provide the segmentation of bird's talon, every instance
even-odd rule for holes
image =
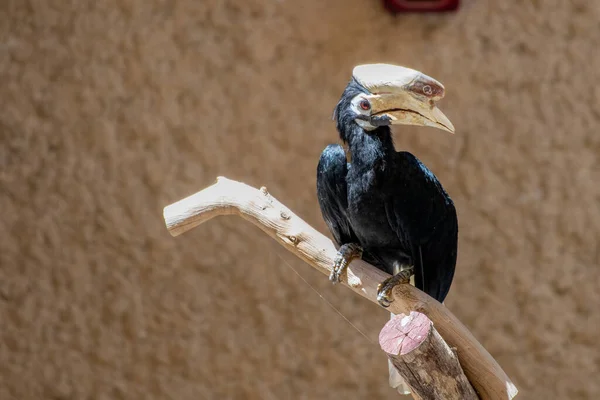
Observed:
[[[341,273],[344,269],[345,266],[343,257],[339,254],[338,253],[338,257],[336,257],[333,268],[330,274],[329,279],[333,284],[339,283],[340,281],[340,277]]]
[[[334,284],[341,282],[341,276],[348,266],[353,259],[362,257],[362,249],[359,245],[352,243],[341,245],[336,257],[332,270],[328,279]]]
[[[391,294],[393,287],[386,287],[385,282],[386,284],[385,280],[383,283],[378,286],[377,293],[377,300],[378,302],[381,306],[386,308],[390,306],[393,301]]]
[[[378,298],[378,302],[382,307],[387,308],[390,306],[392,301],[389,299],[384,295],[379,295]]]
[[[410,277],[412,274],[414,269],[411,265],[411,267],[400,269],[400,271],[394,275],[386,279],[378,285],[377,294],[377,299],[380,305],[387,308],[394,301],[392,294],[394,287],[400,284],[410,284]]]
[[[339,283],[340,279],[340,277],[338,271],[334,270],[330,273],[329,280],[334,284]]]

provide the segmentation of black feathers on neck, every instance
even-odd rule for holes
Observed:
[[[379,165],[383,165],[385,158],[395,151],[391,132],[388,126],[379,127],[373,130],[367,131],[355,122],[356,116],[351,109],[351,102],[353,98],[361,93],[369,94],[369,92],[353,78],[352,78],[342,95],[334,111],[334,118],[336,121],[336,127],[343,142],[348,145],[351,161],[354,168],[361,169],[369,169]]]
[[[360,170],[366,170],[383,167],[388,159],[395,150],[391,134],[389,127],[381,127],[371,131],[366,131],[355,123],[350,133],[346,134],[348,139],[347,142],[349,151],[351,155],[351,161],[353,168]]]

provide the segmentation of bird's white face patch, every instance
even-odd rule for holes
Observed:
[[[350,107],[353,112],[358,115],[371,116],[371,105],[365,94],[359,94],[352,99]],[[356,117],[355,122],[364,129],[369,131],[377,128],[368,122],[368,121],[357,118]]]

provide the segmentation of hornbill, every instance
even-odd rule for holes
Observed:
[[[394,285],[412,282],[415,286],[440,302],[444,301],[453,280],[457,255],[458,225],[456,210],[453,202],[436,177],[419,159],[409,152],[395,150],[390,127],[396,124],[430,126],[454,133],[453,125],[434,103],[444,96],[444,86],[432,78],[415,70],[390,64],[369,64],[357,66],[334,111],[334,117],[339,135],[348,152],[339,144],[328,145],[321,154],[317,169],[317,196],[323,217],[339,249],[330,277],[333,283],[339,282],[340,277],[353,258],[359,258],[392,275],[379,285],[377,299],[382,306],[388,307],[393,300],[391,295]],[[395,387],[401,386],[399,375],[394,378],[390,375],[390,384]]]

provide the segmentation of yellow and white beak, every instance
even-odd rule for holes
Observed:
[[[397,124],[427,126],[433,127],[454,133],[455,129],[449,119],[436,107],[435,102],[443,98],[445,93],[444,85],[434,79],[418,71],[409,68],[387,64],[367,64],[356,66],[353,71],[353,78],[371,93],[362,97],[370,103],[370,119],[374,125],[382,125]]]

